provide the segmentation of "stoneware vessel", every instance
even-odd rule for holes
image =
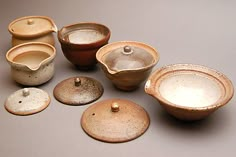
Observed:
[[[216,110],[221,107],[228,103],[232,97],[234,92],[233,86],[230,80],[226,76],[221,73],[217,71],[203,66],[190,64],[176,64],[172,65],[169,65],[161,68],[152,73],[146,83],[145,88],[145,92],[150,95],[157,99],[167,112],[177,118],[183,120],[189,120],[187,121],[203,119]]]
[[[109,99],[97,102],[86,109],[83,114],[81,118],[81,125],[84,131],[90,136],[96,139],[101,141],[115,143],[122,142],[126,142],[134,139],[140,136],[145,133],[149,126],[150,122],[149,116],[145,109],[139,105],[134,102],[124,99],[118,99]]]
[[[26,43],[18,45],[12,48],[7,52],[6,57],[6,58],[8,62],[11,66],[11,73],[14,80],[19,83],[23,85],[31,86],[43,84],[44,83],[51,79],[54,74],[54,59],[56,55],[56,51],[54,47],[49,44],[45,43],[37,42],[28,42],[30,43]]]
[[[115,42],[104,46],[97,52],[96,57],[108,79],[110,79],[115,86],[120,89],[128,91],[136,89],[142,82],[146,80],[153,68],[157,63],[159,59],[159,54],[155,49],[148,45],[140,42],[130,41],[121,41],[119,42]]]
[[[110,32],[109,28],[104,25],[96,23],[76,23],[78,24],[68,25],[70,26],[65,26],[59,31],[58,32],[58,40],[60,41],[62,50],[66,58],[79,69],[85,70],[94,68],[97,62],[96,59],[96,53],[99,48],[104,45],[107,44],[110,37]]]
[[[57,28],[55,24],[51,18],[44,16],[26,16],[17,19],[11,22],[8,27],[9,32],[12,34],[12,46],[16,46],[16,45],[28,42],[44,42],[50,44],[54,46],[55,41],[54,39],[53,32],[57,32]]]

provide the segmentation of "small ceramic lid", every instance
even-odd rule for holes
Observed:
[[[19,18],[13,21],[9,24],[8,29],[11,34],[15,36],[22,37],[32,37],[41,35],[46,34],[50,32],[56,32],[57,30],[57,28],[54,22],[49,17],[41,16],[28,16],[20,18]]]
[[[110,49],[107,49],[108,52],[103,56],[104,60],[103,58],[104,63],[108,66],[110,70],[116,71],[125,70],[131,70],[143,68],[151,65],[155,62],[155,58],[154,55],[153,50],[147,48],[148,46],[141,43],[135,42],[121,42],[117,43],[114,43],[114,48],[112,44],[110,44]]]
[[[84,105],[92,102],[96,100],[102,96],[104,90],[103,87],[100,82],[92,78],[82,76],[79,76],[75,77],[69,78],[63,81],[56,85],[56,86],[54,89],[54,97],[59,101],[65,104],[70,105]]]
[[[5,106],[6,110],[13,114],[18,115],[30,115],[36,113],[37,113],[43,110],[48,106],[50,102],[50,98],[48,94],[44,91],[40,89],[36,88],[25,88],[17,91],[10,95],[5,102]]]
[[[96,103],[91,106],[85,110],[82,116],[81,121],[81,125],[85,132],[92,137],[101,141],[114,143],[117,142],[124,142],[132,140],[142,135],[146,131],[149,126],[150,122],[149,116],[145,109],[133,102],[128,100],[122,99],[107,99],[109,100],[104,100]]]

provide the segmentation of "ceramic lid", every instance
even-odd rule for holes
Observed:
[[[9,24],[8,29],[11,34],[15,36],[22,37],[31,37],[38,36],[46,34],[50,32],[56,32],[57,30],[57,28],[55,24],[49,17],[41,16],[28,16],[20,18],[19,18],[13,21]]]
[[[56,86],[54,89],[54,97],[59,101],[65,104],[72,105],[84,105],[92,102],[96,100],[102,96],[104,90],[102,84],[96,80],[92,78],[82,76],[79,76],[75,77],[69,78],[63,81],[56,85]]]
[[[18,115],[30,115],[39,112],[43,110],[48,106],[50,102],[50,98],[48,94],[44,91],[40,89],[36,88],[23,88],[25,89],[21,89],[15,92],[8,97],[5,102],[5,106],[6,110],[13,114]]]
[[[159,56],[156,50],[150,46],[146,44],[140,42],[130,41],[119,41],[121,42],[116,42],[106,45],[100,49],[99,50],[96,55],[97,60],[101,63],[105,65],[109,70],[113,71],[132,70],[136,70],[150,67],[156,64],[159,59]]]
[[[146,131],[149,126],[150,122],[149,116],[145,109],[133,102],[128,100],[122,99],[107,99],[109,100],[104,100],[96,103],[91,106],[85,110],[81,118],[81,125],[85,132],[92,137],[99,140],[106,142],[124,142],[132,140],[142,135]]]

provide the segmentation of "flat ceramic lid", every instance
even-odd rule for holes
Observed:
[[[13,114],[18,115],[30,115],[36,113],[37,113],[43,110],[48,106],[50,102],[50,98],[48,94],[44,91],[40,89],[36,88],[25,88],[17,91],[12,94],[6,99],[5,106],[6,110]]]
[[[142,135],[146,131],[149,126],[150,122],[149,116],[145,109],[137,104],[131,101],[122,99],[107,99],[109,100],[104,100],[96,103],[91,106],[85,110],[82,116],[81,121],[81,125],[85,132],[92,137],[101,141],[110,142],[124,142],[132,140]]]
[[[27,37],[35,36],[46,33],[54,31],[57,31],[56,25],[54,23],[49,17],[41,16],[28,16],[20,18],[19,18],[15,20],[10,23],[8,28],[10,32],[16,36]]]
[[[231,99],[233,94],[233,87],[230,80],[226,76],[221,73],[209,68],[203,66],[190,64],[177,64],[173,65],[170,65],[159,69],[151,75],[147,82],[145,86],[146,89],[151,88],[153,89],[151,93],[153,95],[158,99],[166,104],[182,108],[197,109],[203,109],[223,105]]]
[[[84,105],[92,102],[96,100],[102,96],[104,90],[102,84],[96,80],[92,78],[83,76],[77,76],[79,77],[75,77],[69,78],[57,84],[55,88],[54,89],[54,97],[59,101],[65,104],[70,105]]]

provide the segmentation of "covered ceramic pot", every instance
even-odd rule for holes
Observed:
[[[119,42],[115,42],[104,46],[97,52],[96,57],[102,68],[105,74],[112,82],[117,88],[128,91],[136,89],[149,75],[153,68],[157,63],[159,59],[159,54],[155,49],[150,46],[140,42],[130,41],[121,41]]]
[[[55,41],[54,40],[53,32],[57,32],[57,28],[54,22],[49,17],[41,16],[25,16],[27,17],[22,17],[15,20],[10,23],[8,27],[9,32],[12,34],[12,46],[16,46],[16,45],[28,42],[44,42],[54,46]]]
[[[37,42],[28,42],[30,43],[26,43],[18,45],[12,48],[7,52],[6,57],[6,58],[8,62],[11,66],[11,71],[13,79],[17,82],[23,85],[31,86],[43,84],[44,83],[51,79],[54,74],[54,59],[56,55],[56,51],[54,47],[49,44],[45,43]]]

